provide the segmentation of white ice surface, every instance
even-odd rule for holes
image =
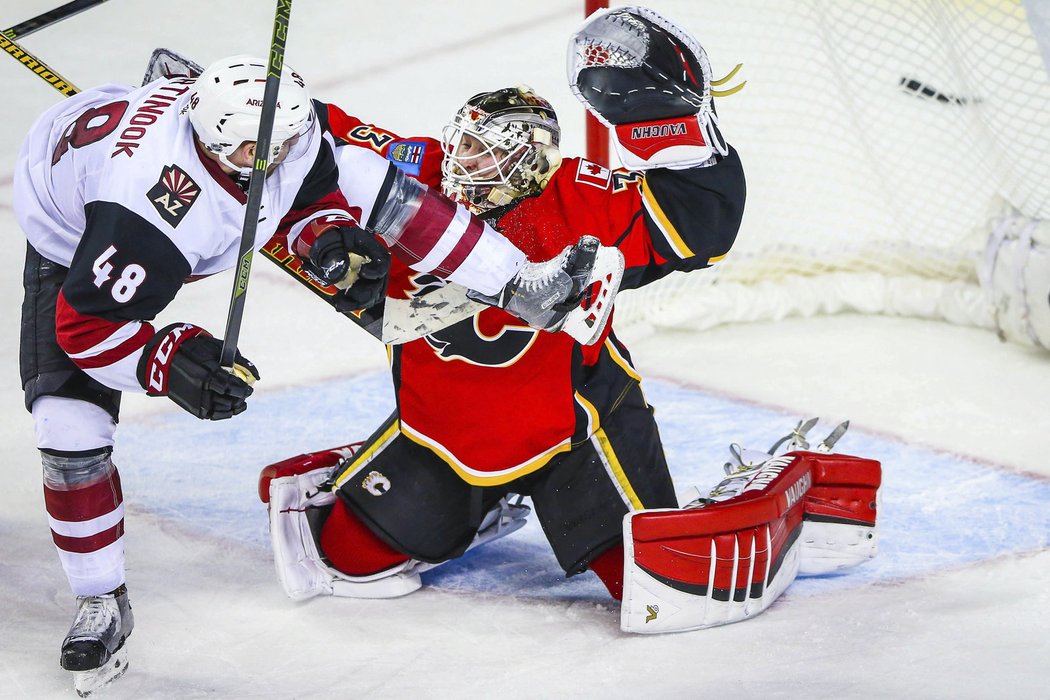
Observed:
[[[129,585],[137,618],[129,671],[103,698],[508,697],[1045,698],[1050,654],[1050,355],[997,341],[989,332],[918,321],[850,316],[720,328],[697,335],[665,333],[629,343],[661,425],[680,492],[715,480],[728,441],[763,447],[803,416],[853,420],[842,449],[884,460],[883,546],[879,559],[842,577],[800,581],[760,618],[730,627],[662,637],[630,637],[618,631],[618,611],[591,574],[564,581],[535,524],[427,577],[428,587],[402,600],[371,602],[327,599],[294,604],[282,596],[274,579],[254,479],[266,462],[366,435],[391,408],[382,350],[263,261],[254,268],[240,347],[264,372],[250,410],[233,422],[199,424],[165,401],[125,396],[117,456],[125,486]],[[566,129],[565,152],[580,153],[583,123],[563,79],[563,42],[580,17],[575,2],[342,3],[302,0],[294,5],[287,60],[313,83],[317,96],[404,133],[434,133],[469,93],[524,81],[556,102]],[[10,272],[3,284],[0,395],[4,408],[0,549],[0,698],[74,698],[70,680],[57,664],[59,643],[72,617],[72,603],[49,536],[29,415],[23,410],[17,370],[22,237],[10,209],[10,175],[17,146],[35,115],[60,97],[23,67],[0,56],[5,126],[0,138],[0,225],[11,243]],[[137,83],[151,48],[166,45],[205,62],[226,54],[266,51],[273,3],[192,0],[168,5],[131,0],[115,0],[25,40],[25,46],[81,87],[116,79]],[[161,320],[192,320],[217,331],[224,326],[231,278],[225,275],[187,287]],[[52,6],[44,0],[4,4],[0,25],[11,26]]]

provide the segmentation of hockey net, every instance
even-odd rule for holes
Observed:
[[[995,311],[978,278],[989,236],[1050,216],[1050,10],[1035,0],[768,0],[654,0],[645,4],[688,28],[707,49],[716,79],[743,63],[732,84],[747,80],[744,90],[716,101],[724,134],[742,155],[748,182],[748,203],[737,243],[715,274],[678,274],[618,299],[618,323],[701,329],[722,323],[850,311],[936,318],[964,324],[995,327]]]

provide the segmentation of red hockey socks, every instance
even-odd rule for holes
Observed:
[[[624,572],[624,549],[621,543],[601,554],[589,565],[589,569],[599,577],[613,598],[618,601],[622,600]]]
[[[350,576],[366,576],[388,569],[409,559],[409,557],[393,549],[383,542],[354,515],[341,500],[337,499],[333,505],[333,509],[322,528],[320,541],[324,556],[333,567]]]

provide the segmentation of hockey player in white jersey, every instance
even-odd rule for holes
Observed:
[[[24,143],[15,166],[15,212],[28,240],[24,280],[20,367],[27,408],[32,412],[43,465],[45,502],[60,560],[80,607],[62,647],[61,665],[76,674],[78,692],[86,693],[124,673],[127,663],[123,644],[134,626],[124,578],[123,501],[118,472],[111,459],[121,391],[165,396],[200,419],[223,420],[243,411],[259,372],[239,353],[232,374],[219,366],[221,341],[193,323],[172,323],[158,329],[151,323],[187,282],[231,268],[236,263],[265,82],[266,61],[238,55],[212,64],[199,79],[180,77],[152,82],[140,88],[107,84],[56,105],[37,120]],[[390,256],[376,238],[360,229],[339,187],[330,139],[321,128],[303,79],[286,66],[282,76],[258,228],[257,249],[278,234],[326,280],[368,297],[370,281],[384,279]],[[484,226],[467,252],[437,272],[484,294],[496,295],[530,269],[542,269],[491,228]],[[438,257],[441,242],[455,237],[455,222],[434,223],[407,215],[392,248],[416,265]],[[545,315],[538,322],[551,329],[560,328]],[[559,271],[580,278],[579,268]],[[362,267],[350,265],[352,254]]]

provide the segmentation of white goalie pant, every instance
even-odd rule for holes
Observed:
[[[373,599],[400,597],[413,592],[421,587],[420,573],[440,565],[411,560],[369,576],[349,576],[327,565],[321,557],[306,514],[308,508],[322,507],[333,503],[337,497],[334,493],[318,489],[331,474],[334,467],[325,467],[301,474],[276,478],[270,482],[269,519],[271,540],[277,576],[284,592],[293,600],[302,600],[321,595]],[[509,503],[504,499],[487,513],[474,540],[468,549],[507,535],[523,526],[530,510],[527,506]]]

